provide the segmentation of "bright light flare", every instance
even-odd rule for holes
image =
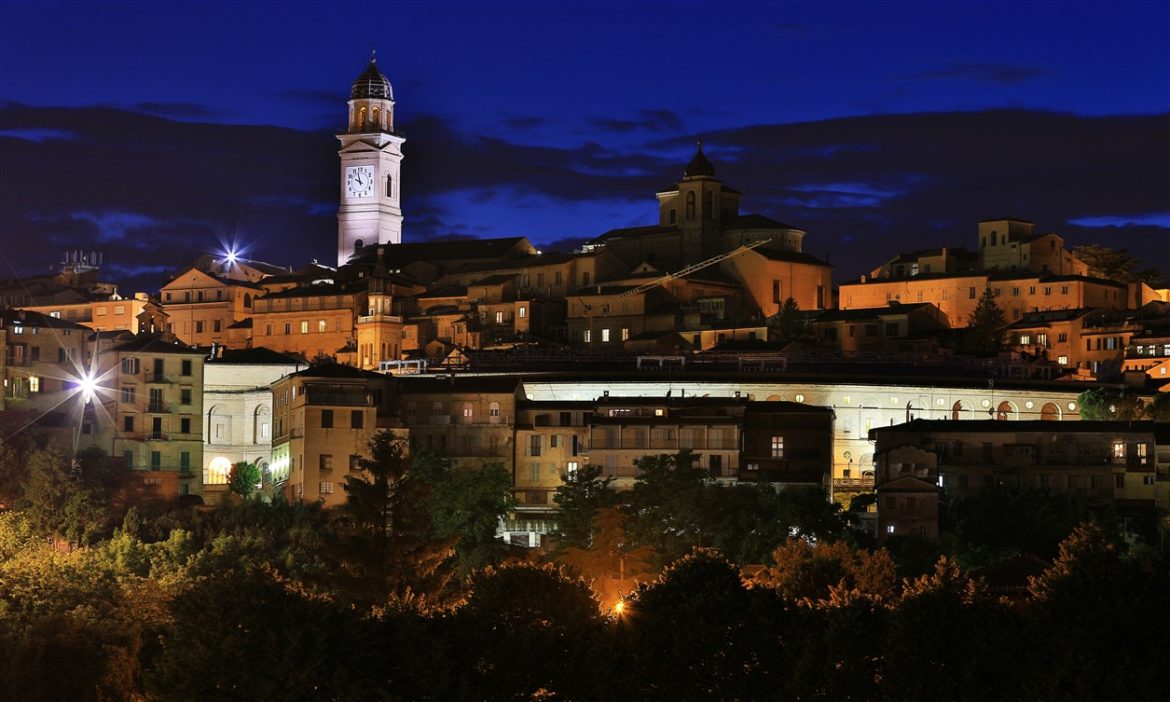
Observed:
[[[620,599],[613,605],[613,611],[615,615],[619,617],[623,615],[625,611],[626,606],[624,600]]]
[[[95,399],[98,386],[98,379],[88,372],[78,379],[78,389],[81,394],[84,403],[89,404]]]
[[[238,259],[238,253],[234,250],[228,250],[225,254],[225,260],[229,265],[233,265],[237,263]]]

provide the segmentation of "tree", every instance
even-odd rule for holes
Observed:
[[[685,449],[676,454],[647,455],[635,461],[638,476],[630,493],[626,510],[629,517],[628,532],[633,542],[653,549],[661,563],[669,563],[688,554],[694,546],[705,546],[702,513],[707,506],[705,499],[705,472],[697,467],[698,455]]]
[[[103,520],[105,510],[104,497],[93,484],[85,479],[79,461],[70,459],[56,444],[32,453],[29,458],[29,477],[24,489],[24,504],[30,521],[41,533],[54,535],[72,546],[82,545],[96,538],[104,528]]]
[[[984,355],[996,354],[1003,349],[1007,325],[1006,316],[996,303],[994,294],[991,288],[987,287],[980,298],[968,324],[965,339],[965,348],[970,353]]]
[[[475,699],[503,700],[564,699],[597,699],[587,691],[593,686],[596,668],[585,663],[596,659],[591,649],[604,621],[591,591],[583,580],[567,577],[553,565],[512,564],[496,568],[487,567],[470,577],[468,601],[453,614],[458,638],[469,659],[460,667],[470,676]]]
[[[351,563],[358,585],[358,596],[376,604],[418,597],[436,596],[444,587],[451,576],[442,566],[453,553],[454,539],[435,541],[431,514],[428,508],[431,491],[429,484],[412,470],[411,462],[405,455],[406,443],[389,432],[383,430],[372,437],[369,444],[371,457],[358,460],[358,474],[347,476],[344,487],[347,494],[346,513],[353,559]]]
[[[1089,276],[1106,279],[1125,284],[1135,282],[1156,283],[1162,278],[1156,269],[1137,270],[1140,261],[1127,253],[1126,249],[1117,250],[1094,244],[1073,247],[1072,253],[1089,267]]]
[[[610,487],[614,479],[610,477],[602,477],[602,466],[589,464],[580,468],[576,472],[568,474],[556,490],[553,498],[558,507],[556,525],[553,533],[557,537],[562,548],[588,548],[591,543],[595,517],[598,510],[616,503],[617,495]]]
[[[1087,523],[1077,526],[1059,546],[1059,553],[1051,567],[1039,577],[1031,579],[1030,589],[1033,599],[1028,644],[1036,652],[1027,682],[1031,688],[1021,699],[1106,699],[1127,700],[1163,698],[1170,687],[1170,668],[1167,664],[1167,653],[1170,649],[1170,630],[1164,624],[1170,620],[1170,579],[1164,562],[1150,562],[1124,555],[1120,547],[1100,527]],[[1124,669],[1124,676],[1109,672]]]
[[[230,470],[228,484],[231,492],[246,500],[250,498],[255,492],[262,479],[261,469],[253,462],[242,461],[233,464]]]
[[[788,297],[783,302],[773,319],[773,326],[784,340],[793,340],[807,335],[807,328],[798,304],[793,297]]]
[[[765,570],[755,581],[774,589],[781,597],[791,601],[806,599],[827,601],[831,595],[831,589],[836,586],[881,600],[893,599],[898,579],[895,565],[887,550],[871,552],[852,548],[843,542],[811,544],[803,539],[790,539],[773,551],[774,565]]]
[[[454,541],[457,572],[460,578],[483,566],[499,562],[507,552],[506,546],[497,536],[500,522],[513,506],[513,499],[510,492],[511,476],[500,462],[486,462],[478,469],[464,470],[452,469],[448,462],[430,453],[423,453],[412,458],[413,468],[430,486],[429,510],[432,521],[435,540],[439,542]]]
[[[1154,395],[1153,401],[1148,410],[1150,417],[1156,421],[1165,422],[1170,422],[1170,392],[1160,392]]]
[[[611,506],[598,509],[594,516],[591,541],[587,548],[572,547],[563,548],[556,557],[559,562],[568,566],[587,580],[604,606],[610,607],[633,588],[637,583],[647,579],[646,575],[651,572],[652,549],[645,546],[635,546],[627,540],[625,526],[627,517],[620,509]]]
[[[1107,387],[1096,387],[1082,392],[1078,397],[1078,403],[1082,420],[1119,420],[1126,421],[1142,419],[1146,413],[1144,404],[1140,396],[1126,389]]]

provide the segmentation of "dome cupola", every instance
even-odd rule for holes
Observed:
[[[696,154],[684,169],[684,177],[715,177],[715,170],[712,164],[703,153],[701,141],[698,141]]]
[[[393,100],[392,86],[387,78],[378,68],[376,64],[376,52],[372,52],[368,66],[357,78],[354,82],[351,89],[351,99],[384,99]]]

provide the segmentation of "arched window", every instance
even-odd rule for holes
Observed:
[[[203,481],[203,485],[224,485],[228,483],[232,463],[228,458],[221,456],[216,456],[210,460],[204,470]]]
[[[393,198],[393,175],[386,175],[386,189],[385,193],[387,198]]]
[[[998,241],[998,235],[996,231],[991,232],[991,245],[993,246],[997,245]]]
[[[271,418],[269,409],[265,404],[257,407],[254,414],[253,439],[253,443],[258,444],[269,444],[271,441]]]
[[[364,244],[363,239],[356,239],[354,243],[354,249],[355,253],[359,251],[363,248]]]
[[[1041,409],[1041,420],[1052,421],[1059,421],[1061,418],[1061,409],[1055,404],[1050,402],[1043,405]]]
[[[373,107],[371,114],[371,126],[375,129],[380,129],[381,125],[380,118],[380,111],[378,107]]]
[[[694,192],[688,192],[687,196],[686,213],[686,218],[688,221],[695,219],[695,210],[696,200]]]
[[[951,420],[958,420],[963,418],[963,413],[970,410],[968,409],[961,400],[954,403],[952,410]]]
[[[245,307],[251,307],[252,301],[251,295],[249,293],[245,293],[243,299],[243,303]]]
[[[997,407],[995,414],[995,420],[1006,420],[1013,419],[1017,411],[1016,407],[1011,403],[1007,401],[1002,401]]]
[[[358,116],[357,125],[359,129],[364,129],[366,124],[366,107],[359,108]]]

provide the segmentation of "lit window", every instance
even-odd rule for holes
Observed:
[[[320,482],[319,487],[319,493],[323,495],[333,494],[334,490],[334,482],[324,481],[326,482]]]
[[[783,457],[784,453],[784,437],[779,435],[775,435],[771,437],[771,457]]]
[[[462,409],[462,413],[463,417],[467,418],[471,418],[473,415],[473,410],[471,404],[464,404]]]
[[[495,322],[498,324],[502,324],[504,320],[504,315],[502,311],[497,311],[495,314]]]
[[[326,332],[327,328],[327,324],[326,320],[322,319],[318,321],[318,332],[322,333]]]
[[[746,466],[746,470],[751,471],[759,471],[759,463],[747,463]]]
[[[1058,364],[1063,366],[1069,364],[1069,359],[1067,355],[1059,355],[1058,358]]]
[[[802,394],[797,394],[795,397],[795,401],[799,403],[803,403],[805,400],[805,396]]]
[[[221,456],[217,456],[210,461],[206,469],[204,470],[203,483],[210,485],[222,485],[228,483],[231,467],[231,462],[228,458]]]
[[[309,330],[309,325],[308,321],[300,321],[300,333],[307,334]]]
[[[621,339],[624,341],[629,339],[629,328],[622,328],[621,333]]]
[[[886,530],[888,534],[894,534],[895,532],[895,525],[893,524],[888,524]]]
[[[607,328],[603,328],[601,331],[601,341],[604,343],[610,341],[610,330]]]
[[[583,331],[583,342],[587,343],[591,343],[591,330],[587,329]]]
[[[566,480],[570,482],[574,481],[577,479],[579,467],[579,463],[575,461],[571,461],[566,463]]]
[[[1112,445],[1112,458],[1121,459],[1125,458],[1125,445],[1123,441],[1114,441]]]
[[[32,375],[29,379],[29,391],[33,393],[37,393],[41,391],[41,387],[40,378]]]
[[[526,307],[521,305],[518,309],[518,315],[521,319],[526,318]]]

